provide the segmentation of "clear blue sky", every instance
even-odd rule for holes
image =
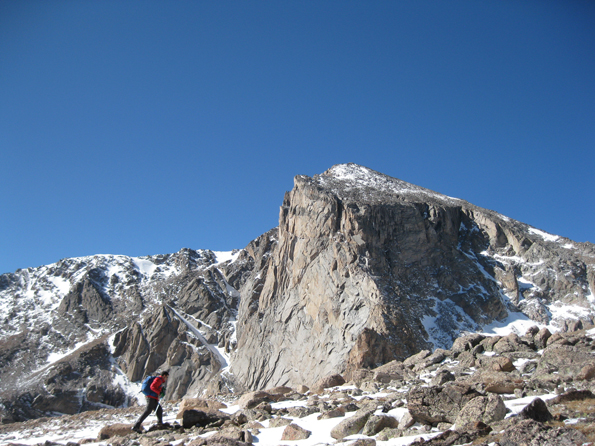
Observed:
[[[339,163],[354,162],[404,180],[491,209],[549,232],[580,241],[595,241],[595,2],[589,0],[449,1],[219,1],[31,1],[2,0],[0,10],[0,273],[52,263],[62,258],[98,254],[152,255],[175,252],[182,248],[228,250],[242,247],[278,223],[279,207],[296,174],[315,175]]]

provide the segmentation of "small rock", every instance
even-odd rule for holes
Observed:
[[[595,364],[588,364],[583,367],[576,377],[579,380],[590,380],[594,378],[595,378]]]
[[[319,420],[332,418],[336,418],[345,416],[346,410],[343,408],[339,407],[334,409],[329,410],[322,413],[316,418]]]
[[[270,420],[269,421],[269,427],[274,428],[274,427],[278,427],[287,426],[292,423],[291,419],[281,417],[277,417]]]
[[[400,421],[399,422],[398,428],[402,430],[406,430],[407,429],[415,424],[415,421],[409,412],[408,410],[402,417]]]
[[[355,441],[348,444],[350,446],[376,446],[376,440],[372,438],[362,438],[355,440]]]
[[[294,441],[307,439],[311,435],[311,431],[309,431],[297,425],[292,423],[287,426],[284,430],[280,441]]]

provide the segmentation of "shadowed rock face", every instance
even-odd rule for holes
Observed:
[[[573,249],[565,249],[549,235],[485,209],[385,176],[359,165],[338,165],[314,178],[297,176],[292,192],[286,193],[280,212],[278,234],[267,238],[267,251],[254,254],[255,269],[242,288],[238,328],[238,347],[233,357],[232,372],[245,387],[254,389],[275,385],[311,384],[322,376],[338,372],[348,375],[358,368],[369,368],[434,347],[449,347],[461,331],[474,331],[519,309],[534,318],[548,318],[546,304],[556,301],[583,305],[587,320],[592,319],[593,310],[587,298],[593,279],[593,244],[573,244]],[[531,275],[532,283],[518,281]]]

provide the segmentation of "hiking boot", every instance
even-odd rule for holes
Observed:
[[[136,425],[131,428],[134,432],[139,433],[139,434],[144,432],[142,428],[143,427],[136,426]]]

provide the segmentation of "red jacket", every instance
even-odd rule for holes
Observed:
[[[150,389],[157,394],[157,398],[151,395],[147,395],[147,397],[151,398],[156,399],[158,400],[164,385],[164,380],[162,376],[157,376],[152,382],[150,386]]]

